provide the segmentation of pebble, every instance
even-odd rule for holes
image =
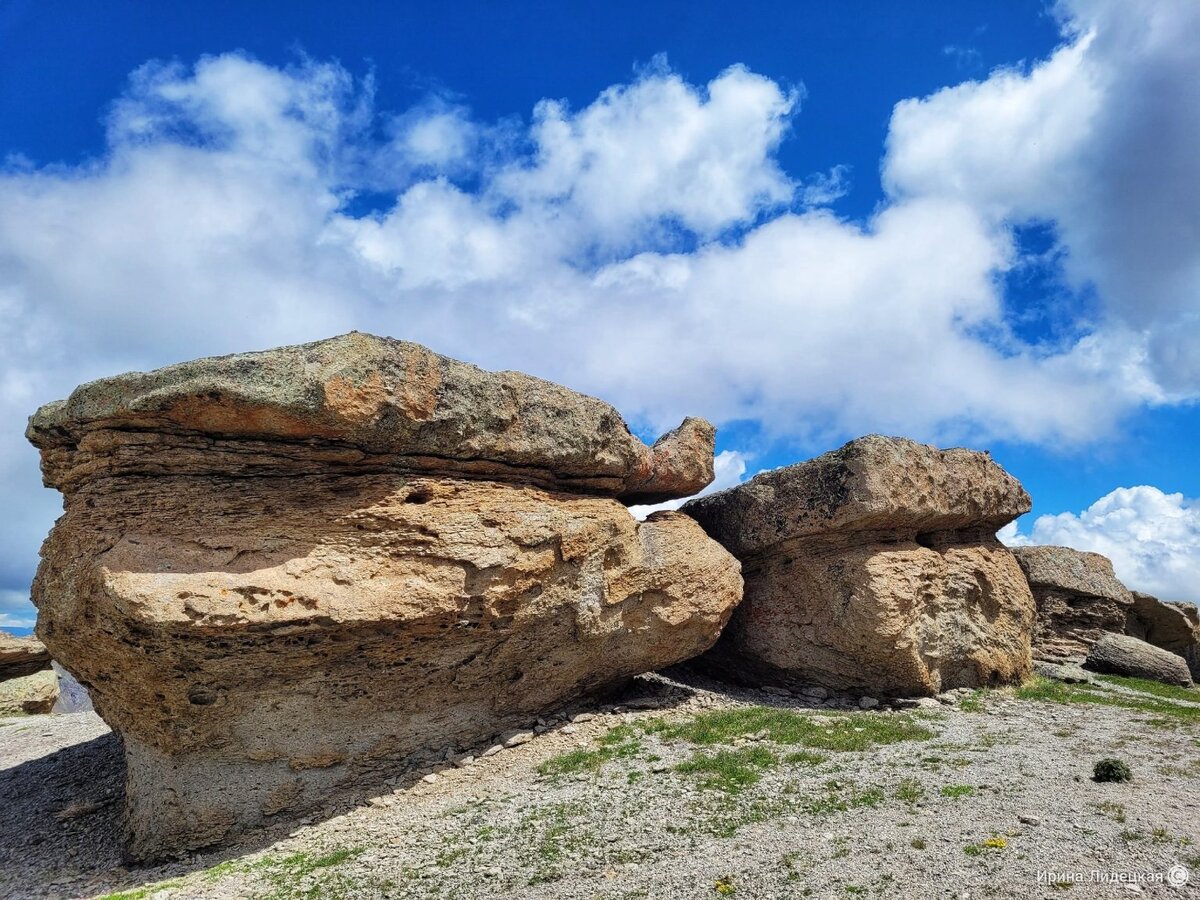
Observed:
[[[567,734],[575,734],[578,730],[576,726],[571,724],[564,726],[560,729],[562,733]]]
[[[496,744],[489,747],[482,752],[481,757],[491,757],[501,752],[505,748],[500,744]]]
[[[475,760],[474,755],[465,755],[453,759],[453,765],[458,768],[464,768],[473,764]]]
[[[439,779],[439,776],[435,773],[430,773],[422,777],[421,781],[425,783],[430,784],[436,783]]]
[[[1032,815],[1023,814],[1018,816],[1018,821],[1024,824],[1032,826],[1038,826],[1041,822],[1040,818]]]
[[[864,696],[859,699],[858,706],[862,709],[872,709],[879,706],[879,700],[869,696]]]
[[[571,723],[585,723],[593,720],[596,718],[594,714],[585,712],[586,713],[580,713],[571,717]]]
[[[530,731],[517,731],[504,734],[501,739],[504,747],[509,748],[520,746],[529,742],[535,737],[534,732]]]

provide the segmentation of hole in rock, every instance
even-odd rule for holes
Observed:
[[[402,502],[412,504],[423,504],[428,502],[433,497],[428,491],[422,490],[416,490],[405,497]]]
[[[207,688],[196,686],[189,690],[188,697],[190,703],[194,705],[205,706],[213,704],[217,698],[215,692]]]

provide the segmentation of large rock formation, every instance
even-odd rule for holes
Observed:
[[[333,795],[378,782],[404,764],[472,744],[585,694],[694,655],[710,646],[741,596],[739,564],[685,515],[661,512],[638,524],[612,495],[641,500],[689,493],[711,477],[712,428],[694,419],[650,449],[631,436],[615,409],[523,374],[487,373],[412,345],[357,334],[302,347],[202,361],[90,384],[34,416],[28,435],[42,450],[46,481],[66,491],[66,513],[47,540],[34,590],[41,636],[53,653],[90,691],[96,709],[122,736],[128,760],[127,819],[131,855],[143,859],[214,843],[247,826],[317,808]]]
[[[1180,656],[1136,638],[1124,634],[1104,633],[1093,643],[1086,661],[1087,668],[1096,672],[1147,679],[1184,687],[1191,687],[1193,682],[1186,663]]]
[[[1134,597],[1114,575],[1111,562],[1103,555],[1055,546],[1014,547],[1014,553],[1029,582],[1037,604],[1037,619],[1032,650],[1036,657],[1053,661],[1070,660],[1080,661],[1088,655],[1093,644],[1106,632],[1123,633],[1127,615]]]
[[[1010,552],[994,538],[996,530],[1030,508],[1030,499],[1019,483],[984,454],[961,449],[943,450],[902,439],[868,435],[811,461],[758,475],[746,484],[688,503],[683,509],[744,563],[745,598],[716,647],[704,661],[738,678],[796,685],[809,684],[890,694],[931,694],[954,687],[972,687],[1020,680],[1029,673],[1033,602],[1027,584]]]
[[[42,643],[33,637],[18,637],[5,632],[0,632],[0,682],[8,679],[28,676],[51,667],[50,654]]]
[[[1197,608],[1191,604],[1164,602],[1150,595],[1134,591],[1132,605],[1128,612],[1125,623],[1125,633],[1182,657],[1186,661],[1193,680],[1200,679],[1200,622],[1197,615]]]

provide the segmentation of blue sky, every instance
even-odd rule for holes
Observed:
[[[694,412],[718,423],[722,484],[820,453],[870,430],[988,449],[1030,489],[1036,508],[1005,539],[1064,543],[1108,553],[1131,585],[1182,599],[1200,596],[1200,477],[1194,464],[1200,382],[1200,9],[1179,2],[949,3],[766,4],[669,3],[381,4],[245,4],[35,3],[0,3],[0,413],[0,485],[8,512],[0,526],[0,626],[27,624],[36,549],[58,510],[58,496],[37,486],[36,455],[21,436],[26,415],[85,379],[189,358],[321,338],[353,328],[408,338],[490,368],[520,368],[611,400],[647,438]]]

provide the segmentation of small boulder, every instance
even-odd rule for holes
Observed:
[[[1193,682],[1185,661],[1179,656],[1128,635],[1105,633],[1095,642],[1085,665],[1094,672],[1147,679],[1184,687],[1191,687]]]
[[[51,712],[59,695],[58,677],[52,669],[45,669],[30,675],[8,679],[0,683],[0,716],[8,716],[24,714],[47,714]]]

